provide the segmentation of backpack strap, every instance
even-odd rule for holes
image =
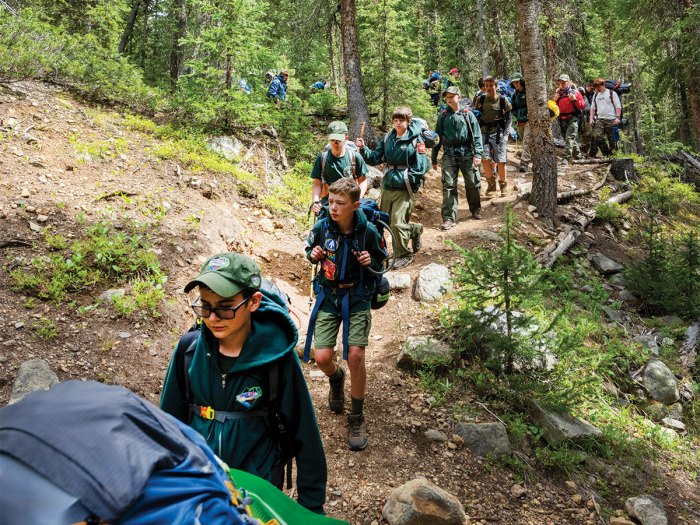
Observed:
[[[321,155],[321,176],[322,186],[327,184],[325,176],[325,168],[328,155],[328,150],[324,150]]]
[[[192,396],[191,385],[188,371],[192,360],[198,338],[200,333],[195,324],[186,334],[180,338],[176,348],[175,357],[177,380],[181,390],[184,394],[184,401],[189,407],[193,400]]]

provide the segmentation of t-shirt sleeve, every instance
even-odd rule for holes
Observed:
[[[360,154],[355,155],[356,167],[357,179],[367,175],[370,172],[365,161]]]
[[[316,159],[312,168],[310,176],[313,180],[314,179],[322,180],[322,175],[321,171],[322,163],[322,154],[319,154]]]

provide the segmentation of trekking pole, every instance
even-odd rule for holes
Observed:
[[[361,124],[359,134],[359,138],[363,138],[365,127],[366,122],[365,124],[364,120]]]

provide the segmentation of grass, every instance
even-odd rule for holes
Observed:
[[[54,339],[57,335],[57,329],[54,323],[50,319],[42,318],[36,322],[32,324],[32,330],[36,336],[46,340],[50,340]]]
[[[75,132],[69,135],[69,142],[73,147],[80,162],[90,162],[96,160],[106,160],[128,152],[128,142],[123,138],[119,137],[106,140],[82,141]]]

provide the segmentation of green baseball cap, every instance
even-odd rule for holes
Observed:
[[[569,82],[570,80],[570,79],[569,75],[563,74],[561,74],[558,78],[558,80],[565,81]]]
[[[347,126],[344,122],[340,121],[332,121],[327,128],[328,140],[345,140],[348,130]]]
[[[458,87],[453,85],[454,86],[450,86],[445,90],[444,94],[452,94],[456,95],[461,96],[461,93],[459,88]]]
[[[211,256],[203,265],[197,278],[189,282],[183,291],[188,292],[197,286],[201,285],[205,286],[221,297],[232,297],[245,289],[260,290],[261,280],[260,270],[257,264],[247,256],[232,251]]]
[[[523,77],[521,73],[519,72],[517,72],[512,75],[511,82],[519,81],[519,82],[523,80]]]

